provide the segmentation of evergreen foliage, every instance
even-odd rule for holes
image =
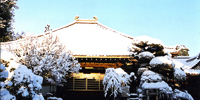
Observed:
[[[1,34],[0,39],[1,42],[5,42],[11,40],[12,40],[12,35],[13,33],[12,28],[13,30],[12,26],[12,23],[15,21],[13,20],[14,14],[14,9],[18,9],[17,5],[16,7],[16,1],[18,0],[1,0],[0,3],[0,30]]]
[[[164,50],[163,52],[164,47],[160,44],[155,44],[151,43],[153,44],[148,44],[148,41],[143,42],[145,41],[142,41],[138,42],[133,42],[132,46],[133,45],[134,45],[138,47],[139,47],[139,49],[137,48],[132,48],[135,49],[135,52],[140,53],[144,51],[148,51],[152,53],[156,56],[163,56],[164,54]]]
[[[181,49],[179,54],[177,55],[180,56],[189,56],[189,52],[188,54],[189,49]]]

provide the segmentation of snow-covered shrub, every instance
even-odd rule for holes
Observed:
[[[161,82],[162,80],[162,78],[156,73],[152,71],[148,70],[149,71],[144,71],[141,77],[141,78],[140,84],[144,84],[142,83],[146,82],[150,83],[155,82]]]
[[[4,87],[12,85],[12,82],[8,81],[6,81],[6,77],[7,78],[9,73],[8,72],[5,68],[5,66],[4,65],[0,63],[0,100],[16,100],[16,97],[15,96],[10,94],[10,92]]]
[[[15,52],[18,58],[17,61],[22,64],[27,66],[30,70],[31,68],[35,74],[39,75],[44,77],[47,82],[57,85],[62,85],[61,82],[66,82],[65,78],[64,78],[68,72],[79,72],[80,66],[80,65],[77,60],[73,57],[72,58],[71,52],[67,52],[65,49],[64,44],[63,46],[61,42],[60,44],[58,37],[57,36],[53,36],[50,32],[49,34],[40,37],[28,36],[26,37],[20,41],[10,45],[6,48],[10,51]]]
[[[139,76],[142,75],[143,72],[148,70],[148,68],[139,68],[137,72],[137,73]]]
[[[139,59],[140,59],[144,58],[149,60],[149,61],[155,57],[151,52],[146,51],[144,52],[139,53],[138,57],[139,55]]]
[[[186,80],[186,76],[185,72],[178,68],[174,68],[175,70],[174,74],[174,78],[178,81],[185,81]]]
[[[162,72],[167,71],[172,71],[173,72],[174,71],[174,67],[175,65],[169,56],[158,56],[160,57],[156,57],[151,60],[149,64],[150,64],[150,65],[149,69],[157,72],[162,71]]]
[[[176,100],[183,100],[181,99],[188,100],[194,100],[192,96],[185,90],[186,91],[181,91],[177,89],[174,90],[173,99]]]
[[[136,78],[133,72],[129,75],[124,71],[120,68],[115,69],[113,68],[107,68],[105,74],[103,81],[104,88],[105,94],[105,98],[106,96],[108,91],[112,91],[111,92],[110,96],[114,94],[114,98],[117,97],[118,93],[123,94],[123,93],[127,96],[129,96],[129,87],[130,89],[129,85],[131,80],[130,79],[132,76]]]
[[[173,92],[171,87],[165,82],[164,82],[160,76],[158,76],[160,75],[154,72],[149,70],[149,71],[142,72],[144,73],[142,74],[140,83],[138,91],[139,92],[143,94],[145,94],[145,90],[148,89],[157,89],[159,90],[159,94],[163,94],[170,97],[171,96]],[[161,96],[160,97],[161,99]]]
[[[53,94],[51,93],[47,93],[47,100],[62,100],[64,99],[53,96]]]
[[[39,93],[42,88],[43,77],[36,75],[33,73],[32,74],[32,70],[28,69],[27,68],[26,66],[22,65],[17,65],[19,66],[15,71],[14,69],[14,73],[12,77],[12,80],[11,80],[13,83],[12,87],[14,87],[13,89],[16,89],[16,86],[18,91],[14,91],[15,94],[20,95],[23,97],[31,98],[35,98],[36,95],[37,97],[37,94],[41,100],[43,97],[38,95],[41,95],[40,93]],[[10,89],[12,90],[12,88]]]
[[[5,83],[4,85],[1,81],[2,86],[7,88],[7,90],[4,89],[3,91],[6,91],[6,93],[11,92],[9,93],[15,95],[17,99],[26,98],[31,99],[44,100],[43,95],[39,93],[42,88],[42,84],[43,78],[40,76],[36,75],[29,69],[25,66],[15,62],[16,58],[14,54],[5,50],[1,50],[1,54],[2,54],[1,58],[1,62],[4,64],[6,64],[6,68],[5,67],[1,67],[1,69],[6,69],[7,72],[7,73],[2,74],[3,76],[7,78],[4,82]],[[7,57],[7,55],[10,55],[10,57]],[[2,64],[1,66],[3,66]]]
[[[138,60],[140,64],[140,67],[145,67],[149,65],[149,63],[151,60],[152,59],[155,57],[153,54],[147,51],[145,51],[138,54]]]

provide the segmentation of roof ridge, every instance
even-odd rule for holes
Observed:
[[[76,16],[74,21],[73,22],[66,25],[60,27],[52,30],[52,32],[56,32],[57,31],[71,26],[77,24],[96,24],[100,26],[102,26],[99,28],[103,28],[101,27],[105,28],[111,31],[112,32],[116,33],[122,36],[126,37],[130,39],[131,39],[135,38],[131,36],[123,33],[115,30],[107,26],[102,24],[97,21],[97,17],[94,17],[95,20],[91,20],[83,19],[85,20],[80,19],[76,19],[79,17],[77,16]]]
[[[98,22],[97,23],[97,24],[104,28],[106,28],[111,31],[120,35],[126,37],[130,39],[133,39],[133,37],[118,31],[111,28]]]

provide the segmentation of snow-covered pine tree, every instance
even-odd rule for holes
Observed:
[[[151,41],[154,39],[150,40],[145,40],[135,39],[137,40],[133,40],[132,45],[130,48],[130,51],[138,54],[144,51],[148,51],[152,53],[156,56],[163,56],[164,54],[163,48],[164,50],[164,48],[162,44],[158,42],[159,43],[155,42],[155,43]]]
[[[66,51],[65,46],[61,43],[59,42],[59,38],[56,36],[52,35],[52,34],[50,31],[48,34],[38,37],[33,36],[29,35],[28,37],[28,35],[23,39],[8,46],[7,48],[8,50],[13,52],[18,56],[17,58],[18,62],[22,64],[27,66],[30,69],[37,75],[43,76],[45,81],[49,83],[51,83],[55,85],[62,85],[62,82],[66,82],[65,78],[64,78],[68,73],[69,72],[79,72],[80,66],[80,65],[77,60],[73,57],[70,51]]]
[[[148,70],[149,71],[144,71],[142,75],[141,74],[141,79],[140,84],[138,90],[137,90],[139,94],[147,94],[145,93],[146,91],[144,90],[149,89],[149,92],[153,90],[154,89],[158,89],[159,91],[160,96],[158,97],[161,99],[167,99],[162,97],[165,96],[169,98],[171,97],[172,99],[172,96],[173,92],[171,87],[164,81],[162,79],[159,75],[159,74],[156,73],[152,71]]]

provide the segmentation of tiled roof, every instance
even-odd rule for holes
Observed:
[[[103,56],[112,55],[130,55],[129,48],[132,42],[133,37],[127,35],[123,33],[119,32],[104,25],[98,22],[97,19],[93,20],[76,20],[75,18],[75,21],[69,24],[53,30],[52,29],[53,35],[57,35],[60,39],[60,40],[67,48],[68,49],[72,51],[73,55],[83,55],[92,56],[105,55]]]

